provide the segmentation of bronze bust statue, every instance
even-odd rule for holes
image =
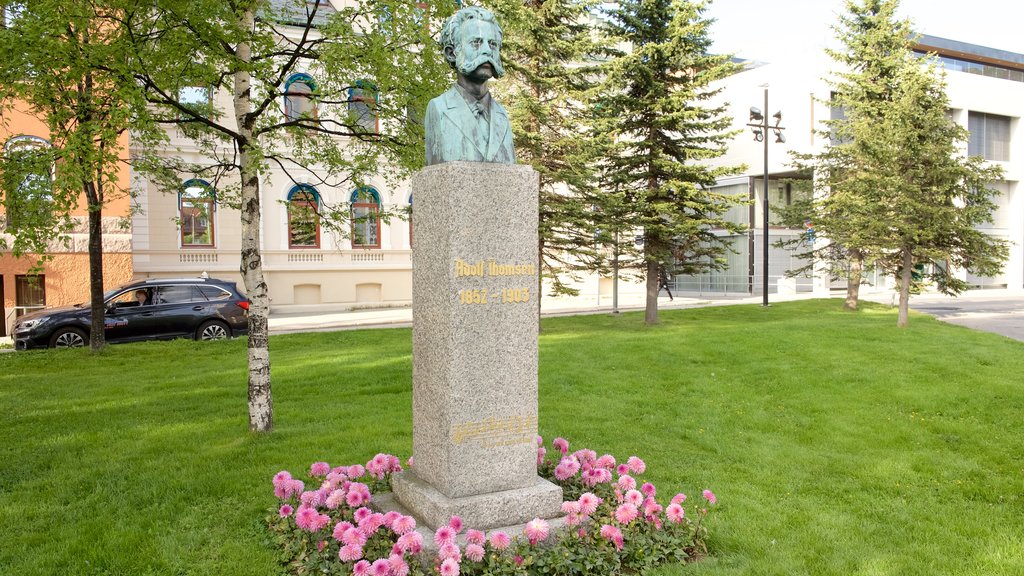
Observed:
[[[444,56],[457,73],[457,82],[447,91],[429,102],[424,122],[426,137],[426,164],[430,165],[453,161],[516,163],[507,111],[491,97],[486,82],[491,78],[499,78],[505,74],[500,55],[502,31],[493,14],[488,10],[478,7],[467,7],[461,9],[446,21],[441,34],[441,43]]]

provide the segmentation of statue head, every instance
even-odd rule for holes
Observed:
[[[505,73],[500,56],[502,33],[500,26],[492,13],[484,8],[476,7],[467,7],[459,10],[446,21],[441,33],[441,45],[445,58],[460,76],[464,76],[481,84],[491,77],[500,78]]]

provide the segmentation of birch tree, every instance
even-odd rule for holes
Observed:
[[[260,210],[259,179],[271,164],[286,171],[295,182],[310,181],[330,186],[357,185],[371,171],[397,180],[423,164],[422,114],[428,100],[445,89],[449,71],[431,35],[454,6],[447,2],[425,5],[397,0],[358,3],[335,10],[326,2],[247,0],[159,0],[143,5],[118,24],[132,31],[132,68],[160,124],[176,126],[197,143],[210,163],[191,165],[167,156],[147,159],[151,177],[169,187],[176,186],[182,173],[210,174],[224,182],[218,190],[241,210],[241,274],[250,300],[248,350],[249,428],[262,433],[273,428],[268,328],[269,296],[260,253]],[[288,77],[302,71],[318,79],[314,90],[308,96],[311,106],[286,114],[282,111]],[[354,91],[370,96],[380,129],[368,129],[363,117],[348,110]],[[230,105],[220,106],[216,98],[198,107],[181,96],[186,87],[203,87],[215,94],[230,93]],[[320,214],[329,223],[332,209]],[[344,207],[333,210],[348,215]]]

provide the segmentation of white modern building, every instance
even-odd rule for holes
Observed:
[[[762,112],[769,116],[781,110],[786,142],[778,143],[773,133],[768,134],[769,278],[769,292],[812,291],[823,293],[836,287],[823,278],[784,278],[785,271],[801,266],[790,251],[771,246],[778,239],[803,235],[806,231],[773,225],[772,208],[792,201],[800,191],[793,183],[792,153],[818,152],[825,143],[815,129],[837,112],[828,103],[831,89],[825,80],[836,64],[820,50],[794,56],[787,61],[774,63],[746,62],[745,70],[725,80],[720,98],[728,104],[738,134],[721,163],[747,165],[743,175],[718,182],[718,190],[750,198],[751,206],[734,210],[732,217],[751,226],[748,234],[730,239],[735,252],[726,271],[676,279],[676,288],[689,292],[760,293],[762,275],[764,142],[756,141],[748,127],[750,107],[763,108],[766,88],[770,107]],[[968,154],[981,156],[1004,169],[1004,180],[991,185],[1001,192],[993,222],[985,228],[986,232],[1010,240],[1010,255],[1003,274],[995,278],[977,277],[961,271],[961,278],[978,287],[1004,287],[1024,290],[1024,192],[1020,185],[1024,169],[1024,55],[936,37],[921,36],[914,49],[921,54],[936,53],[945,69],[952,118],[971,132]],[[867,279],[874,284],[892,280],[876,277]]]

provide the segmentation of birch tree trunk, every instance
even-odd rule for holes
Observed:
[[[251,60],[251,45],[243,40],[235,49],[240,65],[234,76],[233,104],[238,127],[237,145],[239,157],[241,188],[241,273],[250,305],[248,316],[248,394],[249,428],[251,432],[270,432],[272,428],[272,403],[268,329],[269,295],[262,268],[260,244],[260,225],[261,213],[258,181],[259,175],[259,161],[253,150],[252,132],[254,119],[251,113],[251,76],[248,65]],[[250,8],[241,14],[241,29],[248,30],[253,27],[254,13]]]
[[[902,328],[908,326],[909,316],[909,307],[910,289],[912,278],[913,264],[913,260],[911,252],[909,248],[904,247],[902,255],[902,263],[900,271],[900,284],[899,309],[897,326]]]
[[[847,310],[857,311],[859,302],[859,290],[863,275],[863,255],[861,251],[856,249],[850,249],[848,253],[850,268],[848,279],[847,294],[844,306]]]

